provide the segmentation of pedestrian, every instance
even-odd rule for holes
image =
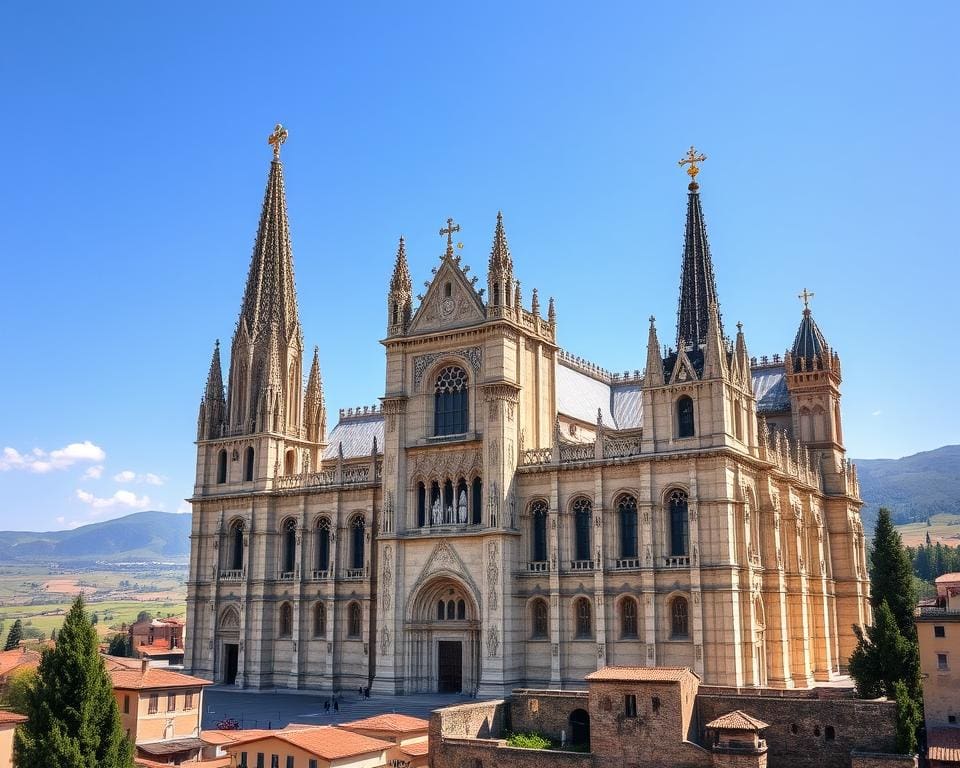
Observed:
[[[325,712],[329,713],[330,709],[330,699],[329,697],[325,699],[324,706]]]
[[[335,698],[334,703],[334,710],[335,712],[339,712],[339,704],[337,700]]]
[[[362,685],[358,687],[358,696],[359,698],[363,698],[363,687]]]
[[[368,699],[370,698],[370,686],[367,686],[365,689],[365,698]]]

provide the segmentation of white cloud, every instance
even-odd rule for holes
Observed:
[[[88,468],[83,475],[83,479],[101,479],[104,469],[103,465],[97,465]]]
[[[148,496],[138,496],[130,490],[118,490],[110,497],[106,498],[98,497],[91,493],[78,488],[75,495],[80,501],[91,506],[95,510],[106,509],[120,506],[135,509],[144,509],[151,504]]]
[[[882,414],[882,410],[875,410],[877,411],[873,411],[871,415],[874,417],[877,417],[881,415]]]
[[[191,506],[188,502],[182,501],[178,506],[176,510],[176,514],[189,514],[193,511]]]
[[[85,441],[81,443],[72,443],[62,448],[48,452],[35,447],[30,453],[23,453],[12,447],[4,447],[0,459],[0,471],[16,470],[23,470],[34,473],[43,474],[52,471],[65,469],[79,462],[102,462],[106,456],[104,450],[90,441]]]
[[[154,473],[150,472],[139,474],[131,470],[125,470],[114,475],[113,480],[119,483],[135,483],[159,486],[163,485],[165,481],[163,477]]]

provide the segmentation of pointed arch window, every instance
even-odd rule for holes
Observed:
[[[231,524],[230,535],[231,544],[230,557],[230,569],[237,571],[242,570],[243,566],[244,532],[244,523],[240,520],[236,520]]]
[[[244,480],[248,482],[254,480],[255,454],[254,449],[252,446],[245,449],[244,470]]]
[[[671,602],[671,637],[678,638],[685,638],[689,635],[688,612],[688,604],[686,598],[682,597],[676,597]]]
[[[676,408],[677,414],[677,432],[678,438],[685,438],[695,436],[694,402],[689,396],[684,395],[677,400]]]
[[[285,454],[284,469],[284,473],[287,475],[291,475],[295,474],[296,466],[296,451],[293,449],[288,449]]]
[[[364,567],[365,549],[365,521],[362,515],[357,515],[353,520],[351,527],[351,541],[352,545],[351,560],[351,569],[361,569]]]
[[[621,602],[621,638],[636,638],[638,635],[638,618],[637,601],[630,597],[626,597]]]
[[[330,522],[328,518],[324,517],[318,521],[316,531],[316,569],[319,571],[328,571],[330,567]]]
[[[683,490],[675,489],[668,496],[668,506],[670,537],[670,555],[674,557],[688,556],[689,537],[688,518],[688,500],[687,495]]]
[[[313,617],[313,637],[322,638],[326,636],[326,607],[324,602],[318,602],[314,604]]]
[[[548,637],[548,606],[546,601],[542,599],[533,600],[532,609],[532,628],[531,637],[537,639],[542,639]]]
[[[426,488],[424,482],[418,482],[417,487],[417,527],[423,527],[427,524],[426,501]]]
[[[575,540],[574,544],[574,553],[576,561],[586,561],[591,559],[591,538],[592,504],[587,498],[579,498],[573,503]]]
[[[441,621],[445,620],[446,614],[446,610],[445,601],[441,599],[438,601],[437,608],[437,620]]]
[[[217,485],[226,483],[227,475],[227,453],[225,449],[221,449],[218,453],[217,461],[216,480]]]
[[[348,607],[348,636],[352,638],[359,638],[362,633],[362,610],[361,605],[357,602],[352,602]]]
[[[575,609],[576,637],[579,639],[590,638],[592,635],[592,611],[590,602],[585,598],[581,597],[576,600],[574,605]]]
[[[482,516],[482,482],[480,476],[473,479],[472,488],[472,516],[471,521],[473,525],[481,525]]]
[[[636,499],[631,495],[623,495],[618,502],[618,508],[620,543],[620,558],[637,558],[637,506]]]
[[[547,519],[548,513],[547,504],[543,501],[536,501],[532,506],[532,562],[545,562],[548,560],[547,551]]]
[[[284,602],[280,608],[279,633],[280,637],[290,637],[292,633],[293,618],[292,607],[290,603]]]
[[[465,602],[462,598],[457,601],[457,620],[466,620],[466,607]]]
[[[468,380],[466,372],[458,366],[448,366],[441,370],[436,380],[435,389],[434,432],[436,436],[454,435],[466,433],[468,429]]]
[[[282,532],[282,572],[286,574],[294,572],[296,565],[296,548],[297,544],[296,537],[297,523],[293,518],[289,518],[284,522]]]

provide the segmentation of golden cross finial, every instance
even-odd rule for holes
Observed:
[[[697,185],[696,177],[700,171],[698,164],[708,159],[702,152],[699,155],[692,144],[684,158],[679,161],[679,166],[689,165],[685,172],[691,177],[691,183],[690,188],[695,189]]]
[[[809,299],[815,296],[815,293],[811,292],[804,288],[801,294],[798,294],[798,298],[802,300],[804,304],[805,311],[809,311]]]
[[[273,147],[273,156],[275,160],[279,160],[280,156],[280,149],[282,145],[288,139],[288,131],[279,123],[277,123],[272,134],[268,138],[268,144]]]
[[[453,254],[453,244],[452,235],[455,233],[460,231],[460,227],[458,224],[454,224],[454,220],[451,218],[447,218],[447,227],[440,229],[439,233],[441,236],[446,235],[447,237],[447,254]]]

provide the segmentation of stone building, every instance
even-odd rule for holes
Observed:
[[[371,685],[378,692],[461,691],[500,695],[518,685],[570,686],[607,664],[688,666],[710,684],[801,688],[840,675],[855,642],[850,626],[869,622],[868,584],[856,473],[845,457],[840,410],[841,362],[805,306],[792,347],[782,356],[751,358],[741,326],[729,338],[722,320],[692,151],[676,338],[672,348],[663,347],[652,317],[647,332],[644,371],[612,373],[560,349],[554,299],[543,314],[537,290],[525,305],[499,213],[483,291],[455,248],[453,220],[440,231],[447,245],[424,294],[415,298],[402,237],[386,294],[385,383],[380,405],[343,410],[330,431],[317,348],[302,387],[305,347],[299,317],[278,130],[255,245],[223,386],[219,344],[215,348],[199,412],[185,664],[193,673],[241,686],[334,689]]]

